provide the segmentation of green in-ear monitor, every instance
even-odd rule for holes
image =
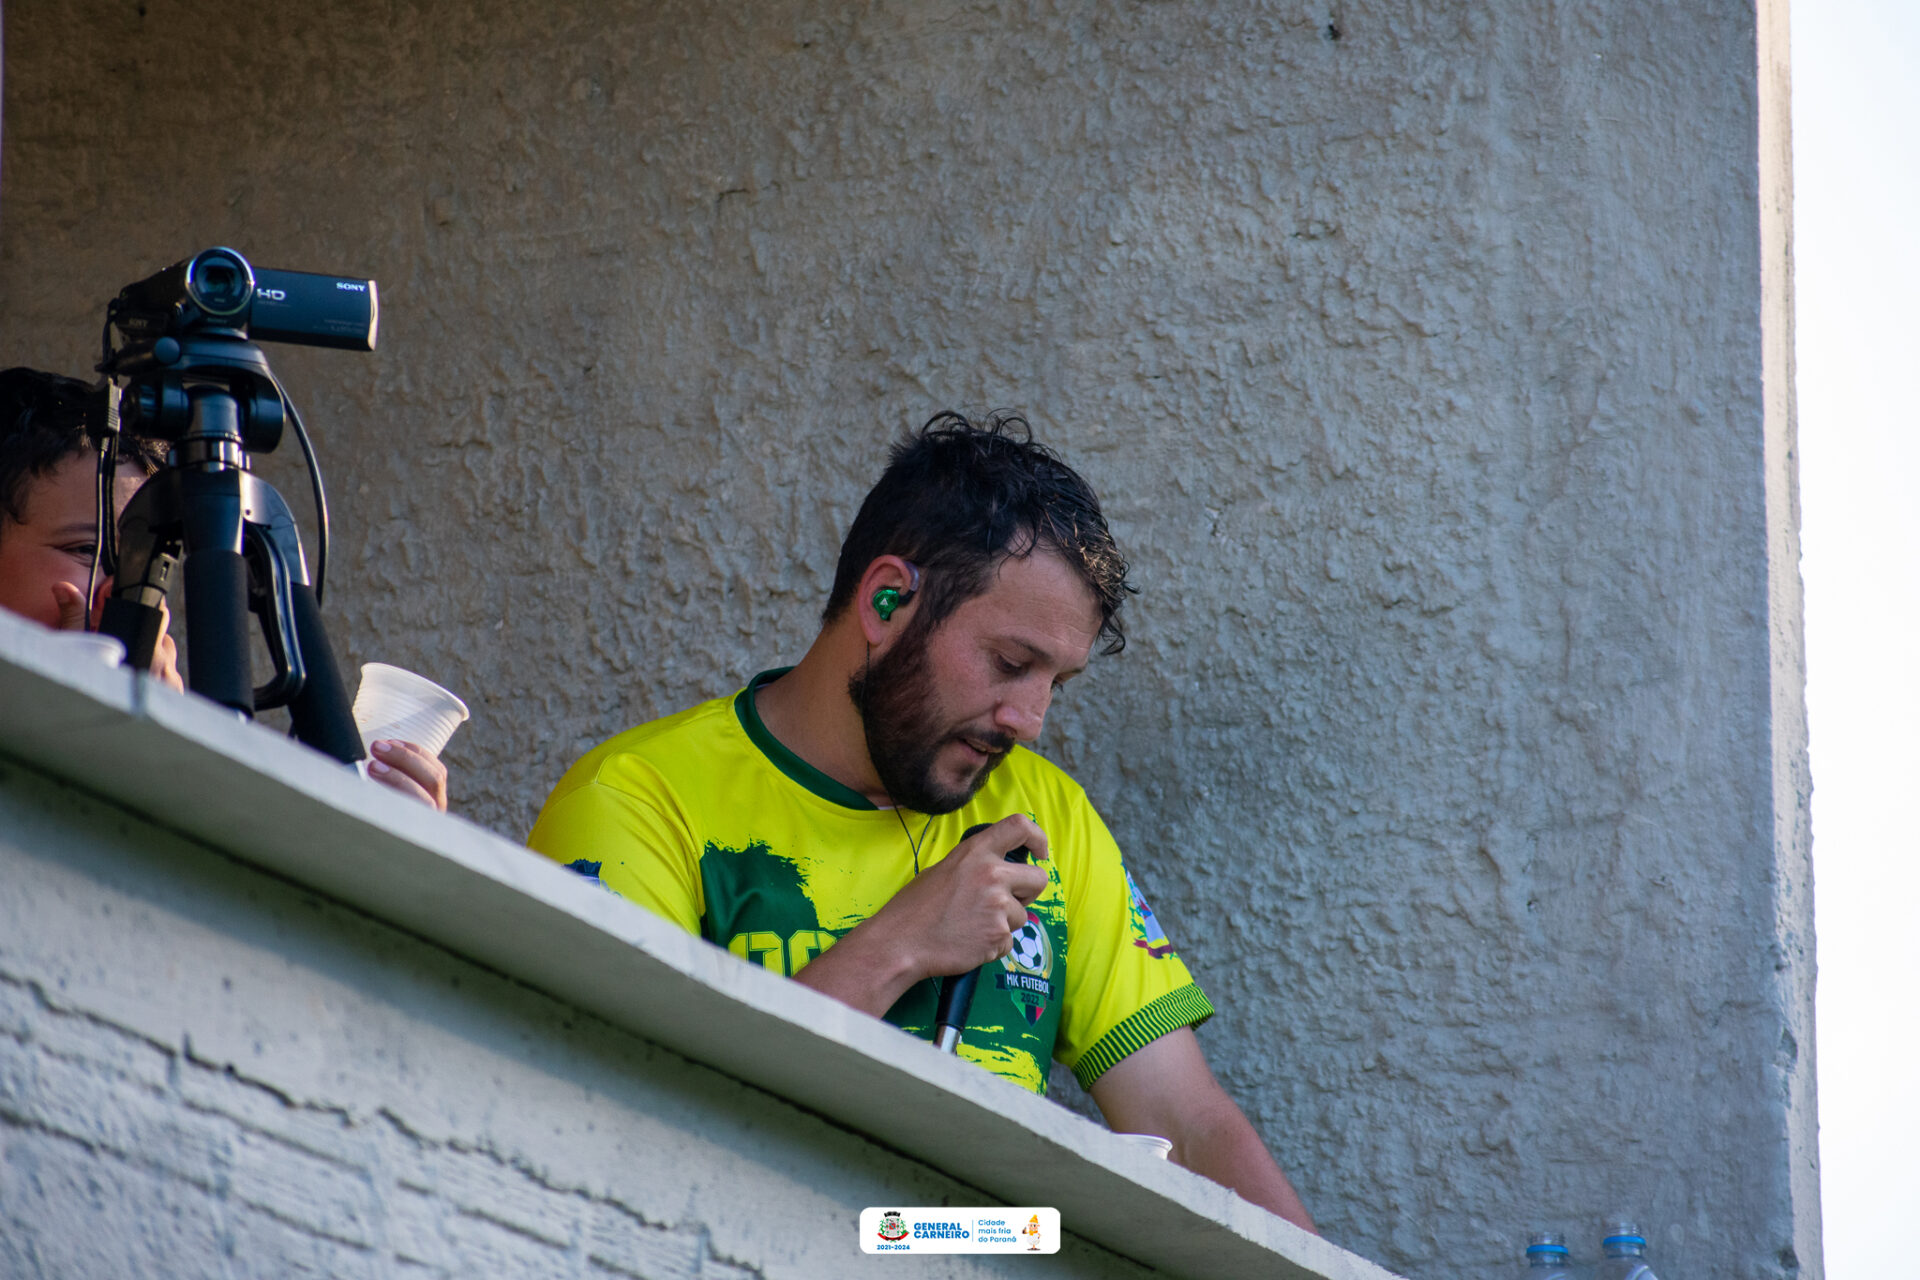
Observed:
[[[904,593],[895,587],[885,587],[877,590],[872,598],[872,604],[876,615],[883,622],[889,621],[895,611],[912,600],[919,587],[920,577],[918,567],[908,564],[910,579],[908,587]]]

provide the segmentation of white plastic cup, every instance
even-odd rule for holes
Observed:
[[[365,747],[370,754],[373,741],[388,739],[411,742],[437,756],[442,751],[458,726],[470,717],[469,709],[459,697],[432,681],[413,672],[384,663],[365,663],[361,670],[361,681],[352,710]]]
[[[1154,1156],[1163,1160],[1169,1159],[1173,1144],[1171,1140],[1161,1136],[1147,1134],[1115,1132],[1113,1136],[1147,1151]]]

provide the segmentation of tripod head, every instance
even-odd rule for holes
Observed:
[[[127,643],[129,664],[141,669],[150,661],[174,568],[184,559],[190,688],[241,712],[281,705],[292,707],[295,736],[345,761],[363,756],[319,614],[330,523],[317,461],[299,416],[254,338],[371,352],[377,332],[378,301],[375,281],[254,268],[232,248],[211,248],[126,287],[108,306],[99,371],[107,376],[93,429],[100,448],[99,520],[104,562],[113,566],[114,583],[100,627]],[[310,585],[297,525],[280,494],[250,472],[251,454],[274,450],[290,421],[305,455],[321,527],[316,576]],[[114,531],[109,520],[118,441],[122,434],[169,441],[168,464],[133,496]],[[276,674],[258,689],[251,685],[247,613],[258,615]]]

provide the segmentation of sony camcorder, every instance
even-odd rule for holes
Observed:
[[[213,381],[226,384],[240,402],[240,436],[248,449],[266,453],[277,446],[285,419],[285,399],[254,342],[263,340],[358,351],[373,351],[377,337],[378,297],[375,280],[255,268],[236,250],[216,246],[124,288],[108,306],[107,320],[123,341],[103,362],[101,370],[125,383],[118,404],[121,429],[133,435],[179,441],[191,428],[191,386]]]
[[[377,282],[371,280],[253,267],[233,249],[215,247],[177,263],[123,289],[109,310],[110,320],[132,345],[147,346],[183,333],[206,328],[237,330],[250,339],[360,351],[374,351],[378,324]]]

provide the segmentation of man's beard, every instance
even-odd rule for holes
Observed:
[[[928,665],[926,635],[904,635],[877,661],[870,661],[848,681],[848,693],[861,718],[869,758],[883,787],[895,805],[931,815],[953,812],[973,797],[1016,742],[1010,734],[995,731],[957,736],[943,722]],[[933,773],[941,750],[963,737],[986,747],[991,754],[963,789],[943,788]]]

